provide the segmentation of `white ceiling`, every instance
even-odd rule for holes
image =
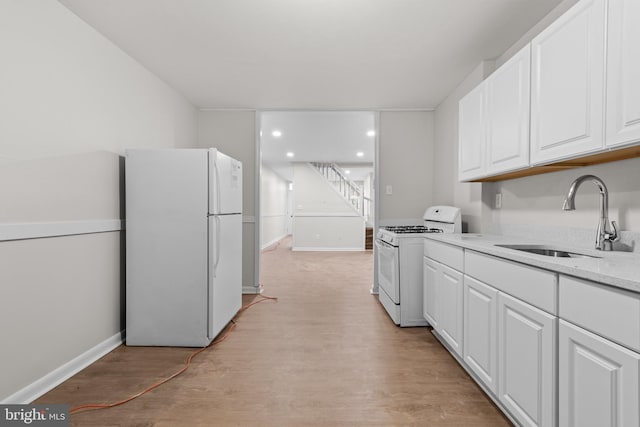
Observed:
[[[375,131],[375,116],[373,112],[349,112],[345,111],[299,112],[263,112],[260,116],[261,147],[262,161],[287,180],[293,180],[290,162],[322,162],[346,164],[353,180],[362,180],[366,174],[372,171],[372,164],[375,159],[375,136],[368,136],[368,132]],[[279,131],[282,135],[274,136],[273,131]],[[294,157],[286,157],[287,152],[293,153]],[[358,151],[362,153],[362,157],[357,156]]]
[[[227,109],[232,108],[263,110],[261,124],[263,161],[287,179],[291,179],[290,161],[321,161],[351,164],[355,180],[367,173],[374,158],[374,139],[365,134],[375,126],[373,113],[354,110],[403,109],[433,109],[483,60],[499,56],[562,0],[108,0],[58,0],[65,6],[182,94],[197,108]],[[283,132],[280,138],[272,138],[271,131],[277,128]],[[283,156],[288,150],[295,153],[293,160]],[[356,151],[364,151],[364,158],[355,157]],[[317,112],[299,110],[335,110]]]
[[[65,6],[186,97],[198,108],[305,109],[339,109],[358,110],[393,109],[430,109],[436,107],[481,60],[497,57],[562,0],[107,0],[58,0]]]
[[[266,112],[261,114],[260,119],[262,160],[271,163],[282,161],[304,161],[362,163],[372,163],[374,159],[375,138],[366,133],[375,130],[374,114],[370,112]],[[282,136],[276,137],[271,133],[276,130],[280,131]],[[295,153],[293,158],[286,157],[287,152]],[[362,158],[357,156],[356,152],[363,152]]]

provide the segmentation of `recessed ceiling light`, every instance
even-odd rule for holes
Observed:
[[[293,157],[294,157],[294,153],[292,152],[288,152],[287,151],[286,156],[290,158]]]
[[[273,132],[272,130],[272,136],[276,137],[280,137],[282,136],[282,132],[278,130],[274,130]]]
[[[375,132],[374,130],[370,130],[367,132],[367,136],[371,137],[375,136]]]
[[[364,155],[364,153],[360,151],[356,153],[357,157],[363,157]]]
[[[352,172],[349,170],[345,170],[346,175],[347,174],[350,174]]]

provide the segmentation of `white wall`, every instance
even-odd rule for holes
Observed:
[[[562,205],[570,185],[576,177],[586,174],[593,174],[601,178],[607,186],[609,193],[609,218],[617,221],[620,230],[640,231],[640,158],[626,160],[517,179],[498,182],[493,187],[492,193],[501,192],[503,196],[501,210],[489,209],[490,220],[498,224],[556,226],[592,229],[595,232],[599,217],[599,195],[595,185],[588,182],[581,185],[576,194],[576,211],[562,211]]]
[[[19,230],[23,233],[82,229],[85,234],[0,242],[0,286],[4,308],[0,312],[0,340],[3,350],[0,355],[0,401],[24,402],[45,391],[50,382],[31,387],[35,382],[75,358],[116,337],[124,327],[123,268],[122,235],[119,224],[123,214],[122,193],[124,172],[121,154],[126,147],[185,147],[195,144],[197,112],[184,98],[55,1],[22,0],[0,2],[0,51],[3,55],[0,70],[0,160],[0,236],[7,236],[7,230]],[[103,223],[118,224],[113,231],[95,234]]]
[[[422,222],[422,217],[427,207],[433,204],[434,173],[434,113],[418,111],[400,111],[396,112],[381,112],[379,124],[379,155],[378,159],[379,175],[378,181],[380,198],[375,202],[379,204],[379,224],[386,225],[411,221]],[[392,186],[392,195],[386,194],[386,186]]]
[[[363,186],[363,196],[371,201],[369,202],[364,201],[365,216],[367,226],[371,226],[372,227],[375,222],[375,180],[374,173],[370,172],[365,178]]]
[[[208,111],[199,111],[198,120],[197,146],[203,148],[216,147],[226,154],[243,162],[243,292],[248,293],[258,292],[258,283],[255,274],[255,267],[257,260],[256,248],[259,243],[256,238],[256,213],[255,204],[257,196],[256,189],[256,111]]]
[[[343,217],[335,216],[295,216],[294,218],[292,251],[360,251],[364,250],[364,232],[365,228],[364,219],[360,216],[347,216]]]
[[[294,216],[302,215],[327,214],[337,214],[353,216],[359,214],[354,206],[349,203],[345,199],[314,167],[307,163],[294,163],[293,167],[294,175]]]
[[[53,1],[26,0],[22,1],[3,1],[0,5],[0,51],[3,57],[0,72],[0,113],[3,122],[0,127],[1,157],[17,158],[74,153],[82,151],[108,150],[123,154],[124,149],[130,147],[157,147],[189,146],[195,141],[196,119],[195,109],[180,95],[57,2]]]
[[[481,63],[436,110],[436,163],[435,168],[436,180],[435,203],[452,204],[463,208],[463,218],[470,233],[488,231],[490,224],[508,225],[561,226],[595,229],[598,218],[598,198],[593,185],[586,183],[581,187],[576,198],[577,211],[567,212],[561,210],[563,200],[571,182],[579,176],[588,173],[597,175],[604,180],[609,190],[611,219],[618,220],[621,229],[640,231],[640,182],[638,172],[640,165],[640,159],[633,159],[493,183],[458,183],[457,178],[457,139],[458,101],[489,74]],[[578,0],[567,0],[562,3],[495,61],[497,65],[502,64]],[[503,193],[502,210],[493,209],[494,196],[498,192]]]
[[[346,201],[338,191],[312,166],[306,163],[294,163],[294,208],[292,250],[364,250],[364,238],[365,228],[364,219],[350,203]]]
[[[261,175],[260,216],[261,220],[260,229],[260,248],[264,249],[275,243],[287,235],[288,207],[289,195],[288,182],[282,178],[271,169],[263,164],[261,167]]]

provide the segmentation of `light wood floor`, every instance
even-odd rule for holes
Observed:
[[[402,425],[429,426],[506,426],[511,425],[426,328],[397,328],[391,321],[375,296],[370,295],[373,261],[371,252],[323,253],[292,252],[285,242],[275,250],[264,253],[262,260],[262,283],[266,294],[279,297],[278,302],[266,301],[251,307],[237,318],[237,325],[226,340],[198,355],[187,372],[159,388],[131,402],[115,408],[79,413],[71,417],[71,424],[77,426],[382,426]],[[39,399],[36,403],[65,403],[75,406],[87,403],[117,401],[137,392],[156,380],[165,377],[180,367],[192,349],[135,347],[122,346]],[[254,297],[244,296],[245,304]]]

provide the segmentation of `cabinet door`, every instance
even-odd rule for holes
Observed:
[[[459,101],[459,124],[458,169],[458,176],[460,181],[466,181],[483,176],[485,172],[484,163],[484,158],[486,147],[485,114],[485,85],[481,84]]]
[[[571,157],[603,149],[603,134],[605,15],[606,0],[582,0],[532,40],[531,119],[531,164],[547,163],[554,160]]]
[[[464,360],[470,369],[474,372],[487,388],[495,394],[497,390],[497,342],[496,338],[497,328],[497,301],[498,291],[464,274],[464,309],[463,348]]]
[[[423,316],[433,328],[437,328],[437,309],[438,305],[437,294],[437,290],[438,270],[436,262],[424,256],[423,261]]]
[[[636,0],[609,0],[609,7],[607,81],[607,109],[606,132],[606,146],[613,146],[640,141],[640,24],[640,2]]]
[[[463,345],[462,341],[463,335],[463,288],[462,273],[443,265],[439,265],[440,271],[437,282],[438,303],[439,307],[438,318],[438,325],[436,329],[442,338],[447,342],[454,352],[461,356]]]
[[[639,426],[640,422],[638,407],[640,399],[639,387],[640,355],[569,323],[561,320],[559,328],[559,421],[561,426],[576,427]]]
[[[530,46],[528,45],[498,69],[486,80],[487,104],[487,151],[486,174],[489,175],[523,168],[529,166],[529,126],[530,104]]]
[[[556,340],[557,318],[532,306],[500,292],[498,298],[498,397],[501,402],[523,426],[555,426],[557,421],[556,402]]]

